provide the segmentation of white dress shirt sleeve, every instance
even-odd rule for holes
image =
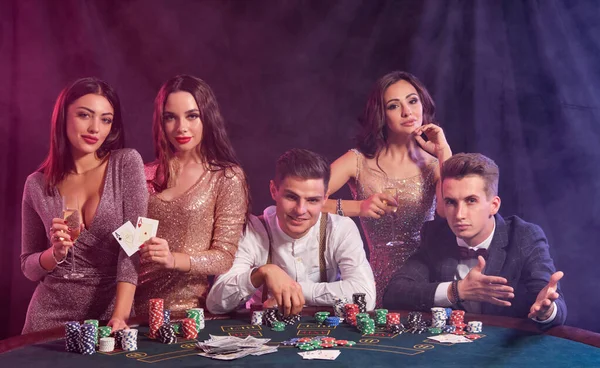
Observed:
[[[447,296],[447,292],[448,288],[452,282],[441,282],[436,289],[434,296],[434,301],[433,305],[437,307],[448,307],[452,306],[452,304],[450,300],[449,300]]]
[[[268,252],[268,238],[265,231],[266,244],[261,231],[257,231],[257,226],[263,226],[258,219],[252,219],[240,241],[231,269],[227,272],[217,277],[208,295],[206,302],[207,309],[212,313],[217,314],[227,313],[237,308],[241,303],[251,298],[256,290],[251,281],[251,274],[254,269],[261,266],[266,263]]]
[[[318,282],[306,281],[299,282],[302,288],[306,303],[310,305],[333,305],[335,297],[345,296],[351,302],[353,293],[366,293],[367,310],[375,309],[375,285],[373,273],[366,257],[362,240],[357,227],[350,218],[338,217],[335,222],[331,221],[328,230],[327,254],[332,255],[333,264],[339,268],[341,277],[340,281],[322,283]]]
[[[543,324],[547,324],[552,322],[556,317],[558,308],[555,302],[554,301],[552,302],[553,306],[553,311],[551,315],[548,319],[544,320],[540,320],[534,317],[532,318],[531,319],[537,323]]]

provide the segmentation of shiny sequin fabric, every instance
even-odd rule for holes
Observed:
[[[81,233],[75,245],[75,263],[77,271],[85,275],[84,279],[68,280],[62,277],[71,270],[71,251],[65,261],[49,272],[42,268],[39,260],[42,252],[51,247],[49,232],[53,218],[62,218],[62,201],[58,190],[54,189],[53,197],[46,194],[43,174],[39,172],[31,174],[25,183],[22,207],[22,241],[21,268],[26,277],[33,281],[39,281],[29,305],[23,332],[27,333],[57,327],[68,321],[90,319],[109,320],[113,312],[117,281],[137,283],[139,258],[136,254],[130,258],[124,253],[111,233],[129,220],[134,224],[139,216],[145,216],[148,196],[145,184],[143,162],[138,152],[132,149],[112,150],[108,163],[102,195],[92,222]]]
[[[381,301],[386,287],[391,277],[417,249],[420,243],[420,231],[424,222],[432,220],[435,212],[435,194],[436,190],[435,173],[438,164],[436,160],[423,169],[421,174],[413,177],[402,179],[395,179],[389,178],[379,170],[375,170],[367,166],[365,156],[357,150],[352,150],[357,157],[356,179],[350,180],[349,185],[355,200],[363,200],[376,193],[381,193],[386,188],[397,188],[399,206],[396,213],[377,219],[362,217],[360,219],[370,252],[369,259],[375,277],[377,296],[377,306],[381,306]],[[385,245],[392,240],[399,241],[403,243],[392,246]]]
[[[157,236],[167,240],[171,251],[188,254],[191,259],[191,269],[188,273],[157,268],[154,264],[142,264],[135,300],[135,308],[137,315],[147,315],[149,298],[163,298],[165,308],[174,311],[182,311],[189,308],[204,307],[209,288],[208,275],[218,275],[228,271],[232,264],[245,221],[247,202],[244,186],[244,175],[241,169],[213,170],[206,170],[199,179],[187,192],[171,201],[162,200],[159,193],[155,193],[150,183],[156,172],[157,164],[150,164],[145,167],[148,189],[151,193],[148,208],[148,217],[159,220],[159,224]]]

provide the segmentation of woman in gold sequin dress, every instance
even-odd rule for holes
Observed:
[[[377,290],[377,305],[380,306],[383,293],[392,275],[420,245],[420,230],[424,222],[433,219],[436,206],[436,192],[439,188],[440,164],[453,155],[440,126],[435,125],[435,105],[429,93],[417,78],[407,72],[392,72],[379,79],[371,93],[361,120],[361,131],[358,136],[358,148],[350,150],[331,165],[330,195],[348,182],[354,201],[329,200],[326,208],[329,212],[359,217],[367,240],[370,253],[370,263],[374,272]]]
[[[157,160],[146,166],[146,177],[150,194],[147,216],[160,221],[157,236],[150,239],[139,249],[142,263],[135,301],[136,314],[147,315],[149,298],[161,298],[165,300],[165,308],[176,312],[195,307],[204,307],[209,287],[208,276],[222,274],[231,267],[245,222],[248,209],[248,193],[246,179],[229,141],[216,99],[211,89],[204,81],[191,76],[181,75],[171,79],[162,86],[155,100],[153,123],[153,132]]]

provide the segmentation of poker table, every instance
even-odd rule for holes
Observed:
[[[176,344],[166,345],[147,337],[148,328],[144,321],[132,321],[139,323],[138,351],[119,351],[86,355],[65,352],[64,329],[60,328],[13,337],[0,342],[0,367],[63,367],[88,368],[112,366],[127,367],[206,367],[277,366],[284,365],[288,367],[318,365],[349,367],[395,367],[406,365],[413,367],[452,366],[547,366],[600,367],[600,334],[567,326],[558,326],[542,333],[532,321],[504,317],[466,314],[465,321],[483,321],[482,337],[470,343],[456,344],[436,342],[428,339],[429,333],[417,334],[406,333],[398,335],[390,334],[382,328],[377,328],[375,334],[363,335],[356,328],[343,323],[336,327],[318,326],[312,316],[318,310],[329,310],[326,308],[306,309],[300,323],[286,327],[284,332],[276,332],[265,326],[251,326],[249,313],[239,313],[223,316],[206,315],[206,328],[200,331],[197,340],[178,339]],[[335,361],[313,360],[303,360],[297,347],[280,345],[277,352],[260,356],[248,356],[232,361],[220,361],[198,356],[195,343],[209,338],[209,334],[238,336],[243,337],[249,335],[271,339],[270,345],[275,345],[289,339],[299,337],[330,336],[339,339],[355,341],[357,345],[334,347],[342,352]],[[400,311],[403,322],[409,311]]]

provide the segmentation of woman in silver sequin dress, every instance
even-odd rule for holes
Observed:
[[[435,105],[429,93],[417,78],[407,72],[392,72],[379,79],[371,93],[361,120],[361,131],[358,136],[358,148],[351,150],[335,161],[331,167],[330,194],[334,193],[345,184],[349,184],[354,201],[329,200],[326,208],[329,212],[343,214],[347,216],[359,216],[368,243],[370,261],[375,277],[377,289],[377,305],[381,304],[381,298],[391,276],[420,245],[420,230],[424,222],[433,219],[436,206],[436,192],[439,188],[440,164],[452,155],[451,150],[440,127],[435,124]]]
[[[145,216],[148,196],[146,192],[142,159],[134,149],[122,149],[124,144],[122,120],[118,96],[105,82],[92,78],[83,78],[64,89],[57,99],[52,119],[50,151],[40,169],[28,177],[24,188],[22,208],[22,239],[21,268],[26,277],[38,283],[29,305],[23,332],[27,333],[56,327],[68,321],[90,319],[108,320],[113,329],[125,328],[132,306],[137,279],[138,256],[127,257],[111,233],[129,220],[134,224],[139,216]],[[74,245],[70,237],[77,232],[69,229],[63,219],[61,194],[78,198],[78,211],[83,227]],[[70,274],[73,259],[78,273],[83,274],[82,278],[68,279],[63,276]]]
[[[167,309],[178,312],[197,307],[204,307],[209,288],[208,276],[224,273],[231,267],[248,211],[248,191],[245,177],[225,130],[225,123],[212,90],[205,82],[195,77],[183,75],[172,78],[162,86],[155,100],[153,130],[157,160],[146,166],[146,178],[151,195],[148,207],[148,216],[160,221],[157,236],[146,242],[141,250],[142,265],[140,275],[140,283],[136,295],[136,313],[144,315],[148,314],[148,301],[152,298],[163,298]]]

